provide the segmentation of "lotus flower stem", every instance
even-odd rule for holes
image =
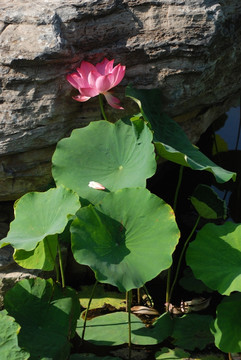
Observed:
[[[137,290],[137,302],[139,306],[141,302],[141,290],[139,287]]]
[[[54,267],[55,269],[56,277],[56,281],[59,285],[60,283],[60,276],[58,264],[55,263]]]
[[[129,348],[128,355],[128,359],[130,360],[131,358],[131,312],[132,294],[132,290],[131,290],[126,293],[127,304],[128,316],[128,350]]]
[[[62,287],[65,288],[65,282],[64,273],[63,264],[61,251],[59,243],[59,240],[58,242],[58,246],[57,244],[58,249],[59,261],[59,265],[61,277]]]
[[[170,290],[169,296],[169,300],[170,302],[171,298],[173,291],[175,285],[178,277],[181,264],[186,248],[196,229],[198,225],[201,218],[201,216],[199,215],[193,228],[191,232],[186,240],[182,249],[182,251],[179,257],[178,262],[174,279]]]
[[[60,283],[60,276],[59,269],[58,265],[56,261],[56,256],[53,256],[53,254],[49,245],[49,238],[47,235],[46,239],[46,243],[49,253],[54,264],[54,268],[56,273],[56,282],[59,283]],[[57,237],[59,235],[55,234],[57,235],[53,235]]]
[[[92,290],[88,303],[85,313],[84,322],[82,334],[81,341],[85,340],[84,339],[85,332],[86,328],[87,317],[88,313],[91,303],[91,301],[92,301],[95,289],[98,283],[98,281],[96,281],[92,289]]]
[[[183,176],[183,173],[184,167],[185,166],[181,165],[179,170],[179,174],[178,181],[175,193],[173,205],[173,209],[174,213],[176,212],[177,202],[178,197],[181,184]],[[166,296],[166,305],[167,309],[169,309],[169,305],[171,296],[170,292],[171,274],[171,266],[168,270],[167,279]]]
[[[171,266],[168,270],[167,279],[166,294],[166,310],[169,311],[168,308],[169,310],[170,296],[170,291],[171,275]]]
[[[143,285],[143,289],[144,289],[148,299],[150,303],[151,307],[154,307],[154,303],[153,300],[148,291],[145,284]]]
[[[176,211],[177,203],[177,201],[178,197],[181,184],[183,176],[183,173],[184,167],[185,166],[181,165],[179,170],[179,174],[178,181],[176,189],[174,198],[173,207],[174,212]]]
[[[102,94],[99,94],[98,98],[99,96],[99,102],[102,115],[105,120],[108,121],[108,120],[105,113],[103,103],[103,99]]]

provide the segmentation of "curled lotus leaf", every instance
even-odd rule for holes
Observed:
[[[28,251],[34,250],[38,243],[50,235],[59,234],[63,232],[68,222],[70,216],[75,214],[75,213],[80,207],[79,196],[71,190],[61,186],[56,188],[53,188],[45,192],[30,192],[21,197],[15,204],[15,219],[11,222],[9,231],[7,235],[0,243],[2,247],[10,243],[15,249],[22,249]]]

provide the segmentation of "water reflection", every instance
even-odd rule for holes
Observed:
[[[223,139],[224,139],[228,147],[228,150],[241,149],[241,145],[239,136],[238,135],[239,131],[240,117],[240,107],[234,107],[229,110],[226,115],[227,115],[226,120],[223,126],[215,132]],[[239,139],[238,144],[238,146],[236,146],[237,139]]]
[[[237,173],[237,179],[235,183],[231,181],[225,184],[215,184],[214,189],[221,198],[225,199],[229,210],[229,220],[236,222],[241,222],[241,152],[240,129],[240,105],[239,107],[231,108],[227,113],[225,117],[227,121],[223,121],[223,117],[214,123],[213,127],[218,129],[215,131],[216,137],[215,136],[216,142],[213,149],[218,150],[213,157],[214,162],[226,169]]]

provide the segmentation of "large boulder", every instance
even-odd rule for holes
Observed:
[[[117,89],[126,109],[130,111],[132,105],[125,100],[123,94],[125,85],[132,81],[134,86],[148,88],[160,87],[166,99],[165,110],[182,124],[191,140],[195,142],[212,121],[229,108],[237,98],[240,89],[241,67],[240,57],[241,53],[241,4],[240,0],[35,0],[0,0],[0,22],[1,38],[0,77],[2,88],[0,103],[0,200],[12,200],[31,190],[43,190],[51,180],[51,157],[58,140],[69,135],[73,128],[84,126],[89,122],[100,118],[98,99],[94,98],[83,104],[73,100],[71,96],[76,93],[65,79],[66,74],[77,66],[84,59],[94,63],[106,57],[127,66],[126,76]],[[114,115],[118,117],[124,113],[117,110]]]

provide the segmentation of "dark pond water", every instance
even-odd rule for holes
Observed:
[[[225,185],[221,186],[214,186],[215,191],[218,193],[221,198],[225,199],[229,210],[228,215],[228,220],[236,222],[241,222],[241,147],[240,130],[241,122],[240,111],[240,107],[236,107],[230,109],[226,115],[226,119],[224,123],[216,132],[219,138],[219,139],[223,139],[225,143],[220,142],[221,153],[214,156],[214,161],[215,161],[226,169],[237,172],[237,179],[234,184],[232,181]],[[215,125],[219,125],[218,120]]]
[[[238,136],[240,124],[240,107],[233,107],[227,112],[226,116],[226,120],[224,124],[220,129],[216,131],[216,135],[217,134],[223,138],[227,144],[229,150],[235,150],[235,148],[240,150],[241,146],[241,142],[239,137]],[[237,146],[236,147],[237,139],[239,139]]]

